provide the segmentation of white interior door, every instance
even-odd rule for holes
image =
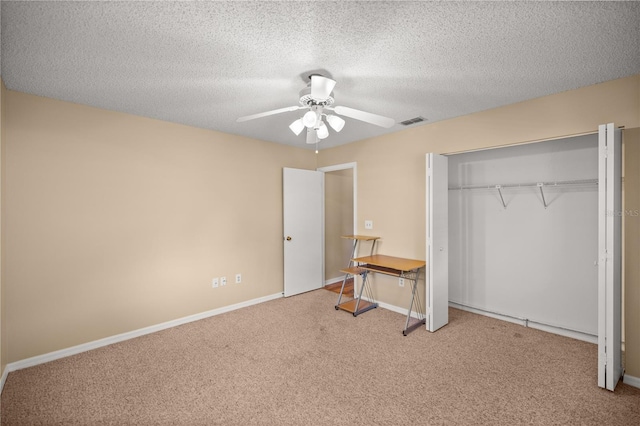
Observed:
[[[324,282],[324,174],[317,171],[283,168],[283,215],[284,243],[284,296],[286,297],[321,288]]]
[[[599,126],[599,225],[598,298],[598,386],[613,391],[622,374],[621,359],[621,217],[621,131],[616,130],[613,123]]]
[[[426,185],[427,191],[426,197],[427,203],[426,209],[427,215],[427,260],[426,265],[427,329],[432,332],[437,330],[448,323],[448,267],[448,158],[437,154],[429,153],[426,157],[427,179]]]

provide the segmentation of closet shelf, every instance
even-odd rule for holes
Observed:
[[[469,190],[482,189],[497,190],[500,198],[501,203],[504,209],[508,208],[505,201],[502,190],[506,188],[518,188],[537,187],[539,190],[542,202],[545,209],[549,206],[543,188],[546,187],[564,187],[573,186],[598,185],[598,179],[588,179],[586,180],[556,181],[552,182],[542,182],[519,184],[508,184],[486,185],[468,186],[452,187],[448,190]]]
[[[568,186],[591,185],[598,184],[598,179],[588,179],[584,180],[557,181],[551,182],[541,182],[518,184],[505,184],[483,185],[475,185],[451,187],[447,188],[450,190],[465,190],[488,189],[492,190],[496,189],[515,188],[538,187],[561,187]]]

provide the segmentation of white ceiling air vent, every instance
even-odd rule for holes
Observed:
[[[423,117],[419,116],[414,118],[405,120],[400,122],[401,125],[407,126],[422,122],[427,121],[427,119]]]

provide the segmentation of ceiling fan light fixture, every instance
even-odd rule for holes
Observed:
[[[327,121],[334,131],[335,130],[336,132],[340,132],[343,128],[345,124],[345,120],[335,115],[327,115]]]
[[[314,127],[317,121],[317,116],[315,111],[311,110],[307,112],[303,116],[302,120],[303,124],[308,128],[310,128]]]
[[[324,122],[321,121],[320,124],[317,129],[317,135],[319,139],[324,139],[328,137],[329,135],[328,129]]]
[[[300,134],[305,127],[305,126],[302,119],[298,119],[291,123],[289,127],[291,130],[296,136]]]

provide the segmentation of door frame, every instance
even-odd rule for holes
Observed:
[[[352,173],[353,195],[353,234],[357,234],[357,217],[358,219],[357,210],[357,162],[348,162],[350,163],[345,163],[334,165],[319,167],[315,170],[325,173],[344,170],[352,169]],[[325,267],[324,261],[325,263],[326,253],[323,257],[323,271]],[[326,195],[326,186],[323,195],[323,205],[324,203],[324,198]],[[324,237],[326,240],[326,235]],[[324,218],[324,211],[323,216]]]

